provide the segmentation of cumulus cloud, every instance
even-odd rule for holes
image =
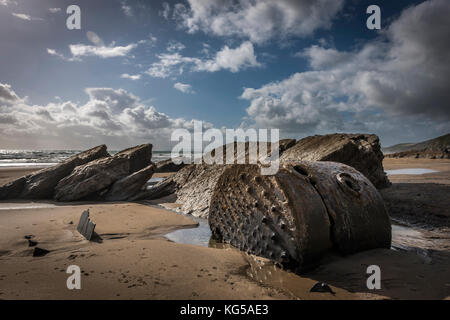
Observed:
[[[310,35],[316,30],[330,27],[333,19],[343,6],[344,0],[319,0],[315,1],[281,0],[276,1],[270,0],[216,0],[212,1],[196,0],[188,0],[188,6],[181,3],[175,4],[173,16],[179,21],[180,26],[184,28],[190,33],[201,31],[219,36],[237,36],[246,38],[256,43],[261,43],[274,38],[285,38],[293,36],[298,36],[302,37]]]
[[[421,131],[447,133],[450,129],[450,90],[450,52],[450,25],[446,22],[450,13],[450,3],[445,0],[430,0],[404,10],[379,38],[368,42],[358,50],[348,52],[320,46],[313,46],[296,55],[307,59],[311,67],[310,71],[296,73],[285,80],[268,84],[256,89],[246,88],[241,97],[251,102],[247,110],[248,120],[259,126],[284,128],[295,132],[364,131],[375,131],[385,135],[394,133],[415,136]]]
[[[254,49],[253,44],[249,41],[245,41],[238,47],[234,49],[224,46],[216,55],[214,59],[197,62],[195,69],[199,71],[206,71],[213,72],[218,71],[222,69],[228,70],[232,72],[237,72],[243,69],[254,67],[258,67],[262,65],[258,62],[254,53]]]
[[[190,71],[197,72],[203,71],[210,72],[214,72],[222,70],[227,70],[233,72],[237,72],[244,69],[255,67],[260,67],[261,65],[257,60],[254,50],[253,44],[248,41],[244,41],[239,47],[233,48],[225,46],[211,59],[206,58],[188,57],[183,56],[178,52],[173,53],[169,52],[158,55],[158,61],[152,64],[146,73],[154,77],[165,78],[171,76],[175,73],[181,74],[185,68],[189,68]]]
[[[15,1],[11,0],[0,0],[0,5],[6,6],[13,5],[17,5],[19,4]]]
[[[0,144],[5,147],[26,148],[35,148],[39,147],[52,148],[84,148],[95,144],[106,143],[113,148],[120,148],[146,142],[154,143],[159,148],[168,148],[172,131],[178,128],[193,129],[193,120],[186,120],[182,118],[173,118],[159,111],[153,106],[149,106],[143,103],[140,98],[123,89],[101,88],[89,88],[85,90],[89,98],[85,104],[74,103],[70,101],[60,101],[43,105],[34,105],[19,97],[18,97],[9,84],[0,84],[0,136]],[[213,127],[208,123],[204,123],[205,127]]]
[[[184,93],[190,94],[194,94],[195,92],[192,88],[192,86],[191,85],[178,82],[174,84],[174,88]]]
[[[12,90],[11,86],[7,84],[4,84],[0,83],[0,102],[4,101],[3,102],[3,103],[7,101],[10,102],[17,101],[19,98],[16,93]]]

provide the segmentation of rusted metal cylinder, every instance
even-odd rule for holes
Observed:
[[[298,272],[304,271],[316,265],[323,256],[331,250],[339,250],[343,255],[373,248],[390,247],[391,239],[391,230],[390,221],[382,199],[373,185],[359,171],[340,163],[328,162],[288,161],[280,164],[280,169],[274,176],[260,175],[260,165],[233,165],[227,168],[219,179],[212,197],[209,214],[209,222],[213,235],[247,252],[268,258],[288,268]]]

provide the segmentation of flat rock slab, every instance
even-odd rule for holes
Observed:
[[[84,236],[87,240],[91,240],[92,237],[94,233],[94,231],[96,224],[91,221],[90,222],[89,214],[89,210],[87,210],[82,213],[80,220],[77,227],[77,231]]]

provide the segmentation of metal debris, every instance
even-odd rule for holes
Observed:
[[[317,265],[330,250],[336,250],[344,254],[375,248],[389,248],[391,241],[390,220],[380,196],[374,186],[360,172],[346,165],[330,162],[289,161],[282,163],[277,174],[270,176],[261,175],[259,165],[233,165],[228,167],[220,177],[213,194],[209,214],[209,223],[214,236],[246,252],[268,258],[283,266],[296,272],[303,272]]]
[[[77,231],[84,236],[87,240],[91,240],[92,237],[94,233],[94,231],[96,224],[89,220],[89,209],[82,213],[79,223],[77,227]]]

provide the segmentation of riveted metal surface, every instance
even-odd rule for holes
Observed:
[[[260,167],[256,165],[235,165],[227,168],[220,178],[212,197],[209,215],[209,221],[213,235],[247,252],[268,258],[281,264],[286,267],[298,270],[303,270],[315,264],[332,246],[330,239],[330,226],[327,212],[318,193],[305,176],[298,174],[294,174],[283,168],[274,176],[268,176],[260,175]]]
[[[336,249],[345,254],[375,248],[390,246],[391,238],[390,221],[382,200],[376,189],[361,173],[346,165],[330,162],[288,161],[282,163],[278,172],[271,176],[260,175],[260,165],[231,165],[221,175],[212,196],[209,211],[209,223],[214,236],[252,254],[266,257],[284,266],[297,271],[304,271],[317,264],[322,257],[332,248]]]

